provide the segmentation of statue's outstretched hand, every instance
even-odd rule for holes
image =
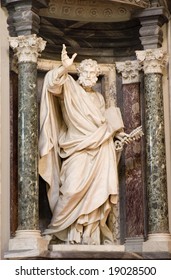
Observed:
[[[63,44],[63,48],[61,54],[61,58],[62,64],[65,68],[69,68],[73,63],[74,60],[77,55],[77,53],[74,53],[70,59],[67,53],[65,44]]]

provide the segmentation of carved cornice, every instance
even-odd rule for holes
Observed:
[[[150,0],[106,0],[106,2],[112,2],[119,3],[128,4],[132,6],[136,6],[144,8],[146,8],[150,6]],[[68,4],[75,4],[76,1],[80,3],[81,4],[85,4],[89,2],[89,3],[91,2],[92,3],[96,1],[92,0],[65,0],[65,3]],[[35,0],[37,6],[40,7],[46,7],[47,5],[48,0]],[[10,3],[21,2],[21,0],[2,0],[2,5],[4,6]],[[22,2],[26,2],[28,1],[24,1],[22,0]],[[99,0],[102,1],[104,0]]]
[[[143,49],[153,49],[160,48],[162,47],[163,37],[163,31],[161,27],[168,21],[169,17],[169,15],[167,10],[164,6],[156,7],[155,6],[149,8],[138,11],[134,15],[134,17],[138,18],[142,26],[139,31],[140,35],[140,39],[143,47],[145,48]]]
[[[54,0],[50,0],[49,3],[48,9],[41,9],[39,15],[45,17],[54,17],[62,19],[67,19],[80,21],[101,22],[108,22],[112,21],[117,22],[130,20],[133,9],[137,9],[137,7],[141,7],[145,8],[149,7],[149,1],[131,0],[124,1],[110,0],[57,0],[59,1]]]
[[[148,0],[110,0],[110,2],[115,2],[127,4],[134,6],[143,7],[141,8],[146,8],[150,6],[150,1]]]
[[[139,62],[140,61],[127,61],[123,62],[116,62],[116,68],[118,72],[122,74],[122,83],[125,84],[138,83],[139,81],[139,72],[142,68],[142,67]]]
[[[0,1],[2,2],[2,6],[7,7],[9,5],[14,5],[18,3],[22,3],[26,5],[27,5],[27,4],[30,0],[5,0]],[[36,0],[32,1],[32,0],[30,1],[33,2],[34,2],[34,6],[38,8],[40,8],[47,7],[49,0]]]
[[[38,14],[38,9],[40,8],[47,7],[47,1],[45,0],[34,0],[36,1],[28,0],[27,1],[21,0],[14,0],[8,1],[10,0],[5,0],[2,2],[2,6],[6,7],[8,11],[8,15],[9,15],[7,20],[9,33],[10,36],[25,35],[34,34],[38,34],[40,25],[40,18]]]
[[[114,21],[116,22],[129,20],[131,17],[132,7],[128,5],[124,5],[121,3],[112,3],[111,1],[101,0],[99,5],[99,0],[57,0],[59,1],[53,0],[49,1],[48,9],[41,9],[39,15],[45,17],[53,17],[61,19],[81,21],[100,22],[107,22]]]
[[[9,41],[10,43],[11,48],[13,49],[18,59],[18,63],[23,62],[32,62],[37,63],[38,56],[41,55],[38,53],[40,53],[44,50],[46,43],[42,38],[36,38],[38,37],[34,34],[32,35],[22,36],[14,37],[10,37]]]
[[[136,55],[139,62],[143,65],[143,69],[145,74],[157,73],[162,74],[167,62],[168,58],[166,52],[162,50],[164,49],[159,48],[161,49],[152,49],[141,51],[136,51]]]

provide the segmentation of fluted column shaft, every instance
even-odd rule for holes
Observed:
[[[10,37],[10,44],[17,56],[18,60],[18,126],[18,188],[19,198],[18,205],[18,230],[36,230],[39,228],[38,205],[38,199],[39,195],[38,190],[38,119],[37,96],[37,60],[38,54],[45,48],[45,43],[41,38],[37,38],[35,34],[26,36]]]
[[[165,65],[166,61],[165,53],[160,49],[153,49],[155,50],[137,51],[137,57],[143,65],[145,75],[144,80],[145,106],[145,118],[146,152],[146,172],[147,188],[148,210],[148,234],[164,233],[169,233],[168,218],[167,186],[166,179],[166,168],[165,145],[164,116],[163,98],[162,79],[162,70]]]

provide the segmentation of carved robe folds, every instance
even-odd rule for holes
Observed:
[[[113,141],[116,131],[123,129],[123,124],[119,108],[113,107],[105,110],[105,103],[101,93],[88,93],[68,74],[58,79],[58,67],[53,70],[49,71],[45,78],[41,102],[40,125],[40,137],[39,141],[40,155],[40,159],[39,170],[40,174],[49,185],[48,197],[53,216],[49,228],[45,230],[45,234],[53,234],[63,241],[67,241],[73,243],[98,244],[109,242],[113,242],[112,234],[106,224],[108,215],[111,209],[111,203],[117,203],[118,187],[117,164],[117,157]],[[63,162],[60,164],[59,159]]]

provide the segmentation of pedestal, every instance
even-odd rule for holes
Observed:
[[[160,234],[150,234],[148,235],[148,239],[147,241],[143,243],[143,252],[171,252],[171,235],[169,234],[162,234],[158,233]]]
[[[42,253],[48,249],[48,245],[49,241],[42,237],[41,238],[40,231],[38,230],[18,230],[15,237],[9,240],[9,250],[5,253],[4,258],[8,259],[12,259],[33,257],[37,257],[41,255],[41,253]]]

